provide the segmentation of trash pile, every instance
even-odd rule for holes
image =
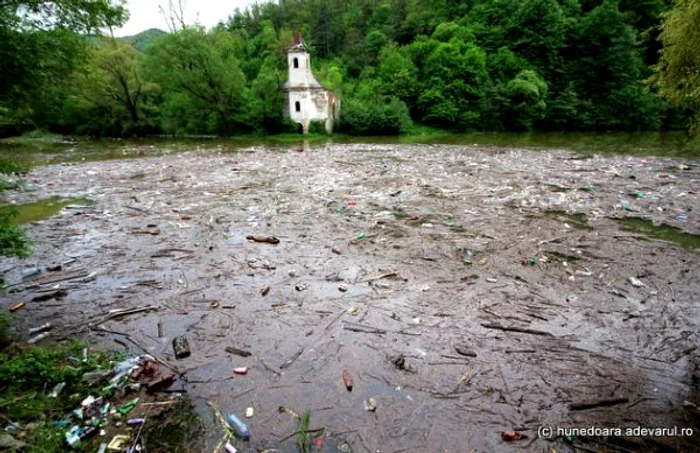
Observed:
[[[109,441],[100,442],[97,452],[102,453],[107,451],[132,453],[144,450],[139,436],[147,419],[148,410],[156,403],[141,403],[150,395],[167,390],[176,381],[176,375],[161,370],[161,364],[149,355],[131,357],[117,364],[110,370],[99,370],[88,372],[83,375],[83,380],[96,389],[95,393],[85,397],[77,408],[55,423],[56,427],[65,428],[65,443],[72,448],[79,448],[83,443],[99,437],[107,439],[108,434],[112,434]],[[51,395],[58,396],[64,385],[58,384]],[[139,415],[131,417],[136,411]]]
[[[700,166],[693,161],[619,156],[580,156],[569,152],[451,146],[330,145],[319,153],[260,152],[181,155],[39,168],[32,174],[46,186],[33,197],[72,194],[98,200],[89,214],[59,217],[27,226],[38,245],[29,262],[6,260],[11,297],[0,305],[16,311],[34,337],[49,332],[52,340],[86,327],[103,343],[126,340],[164,360],[181,360],[183,372],[174,371],[192,397],[222,406],[221,425],[228,430],[219,450],[232,451],[234,440],[250,439],[250,447],[277,447],[300,435],[302,445],[347,442],[366,451],[450,451],[467,437],[477,450],[499,451],[507,441],[538,449],[565,448],[539,438],[534,427],[557,424],[644,425],[651,412],[661,426],[683,425],[688,415],[676,409],[685,401],[698,405],[689,374],[697,359],[697,291]],[[139,447],[139,436],[150,449],[150,428],[158,425],[145,399],[154,376],[131,377],[144,361],[132,363],[126,379],[101,401],[87,401],[97,420],[68,416],[68,439],[92,437],[90,451],[122,434],[121,450]],[[665,447],[692,451],[688,438],[655,439]],[[314,409],[314,426],[301,413],[276,412],[280,405]],[[41,263],[61,264],[65,270],[58,275],[34,274]],[[640,452],[656,446],[640,440]],[[56,256],[76,260],[71,267]],[[13,194],[19,204],[30,196]],[[117,374],[103,377],[105,387]],[[129,427],[129,419],[146,421]]]

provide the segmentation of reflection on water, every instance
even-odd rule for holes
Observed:
[[[446,144],[458,145],[542,149],[568,149],[584,155],[613,153],[618,154],[681,157],[692,157],[694,151],[683,132],[593,133],[554,132],[540,133],[483,133],[457,134],[437,132],[431,134],[384,137],[315,136],[304,140],[299,136],[280,136],[265,138],[239,137],[229,138],[176,138],[110,139],[83,139],[55,141],[0,140],[0,156],[11,157],[19,161],[39,165],[46,164],[159,156],[184,152],[227,153],[264,150],[279,151],[294,149],[298,151],[312,151],[330,144]]]

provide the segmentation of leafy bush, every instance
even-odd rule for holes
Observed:
[[[339,130],[352,135],[396,135],[406,132],[412,124],[408,109],[405,103],[392,96],[382,99],[369,100],[351,99],[344,101],[341,111]]]
[[[311,121],[309,125],[308,132],[314,134],[326,134],[327,132],[325,126],[325,121],[319,120],[315,120],[317,121]]]
[[[86,393],[89,384],[81,378],[85,372],[94,370],[99,367],[106,368],[109,364],[109,354],[103,350],[91,352],[87,357],[83,357],[82,349],[86,346],[80,341],[72,341],[52,347],[37,346],[8,348],[0,353],[0,388],[4,388],[0,398],[0,405],[5,413],[11,413],[14,421],[34,420],[48,412],[61,413],[74,407],[76,403],[68,398],[69,395]],[[65,383],[66,387],[61,398],[50,398],[48,394],[51,388],[60,383]]]
[[[16,215],[16,211],[12,212],[8,212],[0,213],[0,255],[7,256],[16,256],[22,258],[28,256],[29,252],[28,246],[29,240],[24,230],[11,222],[11,218]]]
[[[11,326],[14,319],[9,315],[4,313],[0,313],[0,350],[4,348],[11,343],[12,339]]]
[[[29,253],[28,246],[29,241],[24,230],[12,223],[11,219],[17,215],[16,209],[6,209],[0,212],[0,255],[5,256],[27,257]],[[13,175],[23,175],[28,172],[28,168],[18,163],[8,159],[0,158],[0,174]],[[0,191],[5,190],[10,187],[6,182],[0,180]],[[0,284],[4,280],[0,276]]]
[[[16,162],[9,159],[0,157],[0,174],[13,175],[26,175],[29,169],[26,167]]]

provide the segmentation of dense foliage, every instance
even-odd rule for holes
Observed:
[[[700,138],[700,44],[700,0],[679,0],[676,7],[664,19],[661,36],[664,46],[658,68],[658,80],[663,94],[675,103],[687,106],[694,109],[696,113],[692,127],[695,136]]]
[[[0,85],[0,128],[19,130],[26,124],[59,132],[101,135],[127,135],[151,133],[232,135],[251,132],[274,133],[290,130],[289,122],[282,117],[283,83],[287,74],[285,51],[295,29],[301,31],[312,54],[315,74],[323,84],[339,92],[342,98],[340,129],[353,134],[396,134],[408,129],[412,121],[452,130],[653,130],[685,127],[697,103],[686,92],[682,106],[676,106],[678,83],[667,77],[652,78],[656,66],[671,73],[678,67],[670,62],[679,51],[666,51],[659,62],[660,41],[672,46],[679,38],[691,53],[700,47],[692,11],[696,11],[698,0],[679,0],[677,9],[660,28],[665,14],[673,8],[673,0],[442,0],[430,2],[415,0],[290,0],[256,4],[244,12],[236,11],[227,21],[208,31],[198,26],[182,26],[166,34],[151,30],[130,39],[84,38],[74,32],[89,32],[97,25],[114,25],[124,18],[118,4],[109,0],[62,0],[58,6],[94,5],[94,17],[87,25],[70,20],[70,13],[50,28],[20,25],[12,7],[0,6],[0,58],[10,62],[9,75]],[[673,32],[683,19],[688,31]],[[45,4],[37,0],[9,4]]]
[[[0,212],[0,256],[9,256],[26,257],[29,253],[29,240],[24,230],[12,222],[17,213],[16,209],[5,209]],[[27,168],[13,161],[4,158],[0,158],[0,176],[19,176],[24,175],[28,172]],[[13,187],[13,186],[0,177],[0,193]],[[4,283],[2,276],[0,276],[0,284]]]

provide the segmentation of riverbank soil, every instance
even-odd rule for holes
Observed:
[[[183,373],[175,388],[186,391],[205,413],[208,401],[248,422],[252,440],[235,442],[240,451],[271,448],[294,452],[297,421],[290,413],[311,410],[310,429],[326,428],[323,442],[327,451],[442,452],[533,450],[575,451],[574,445],[593,451],[696,450],[700,434],[698,333],[700,325],[700,241],[700,167],[696,161],[652,157],[582,156],[562,150],[545,151],[438,145],[369,145],[353,144],[271,150],[256,146],[231,154],[200,150],[167,156],[38,167],[28,176],[36,191],[7,194],[17,204],[53,197],[89,199],[91,206],[68,206],[56,217],[26,225],[36,244],[31,258],[2,260],[9,289],[0,302],[4,310],[23,300],[27,305],[15,313],[23,330],[49,321],[56,325],[47,341],[78,335],[139,354],[144,350]],[[625,436],[624,428],[676,428],[675,436]],[[185,335],[192,355],[176,360],[171,341]],[[42,273],[22,281],[23,268],[40,266]],[[579,436],[556,428],[600,428]],[[555,428],[551,439],[538,437],[540,426]],[[508,430],[526,435],[522,440],[502,440]],[[622,436],[605,436],[604,428],[622,428]],[[217,422],[211,422],[213,443],[220,439]],[[233,374],[237,367],[248,367],[247,374]],[[243,418],[250,406],[255,415]]]

